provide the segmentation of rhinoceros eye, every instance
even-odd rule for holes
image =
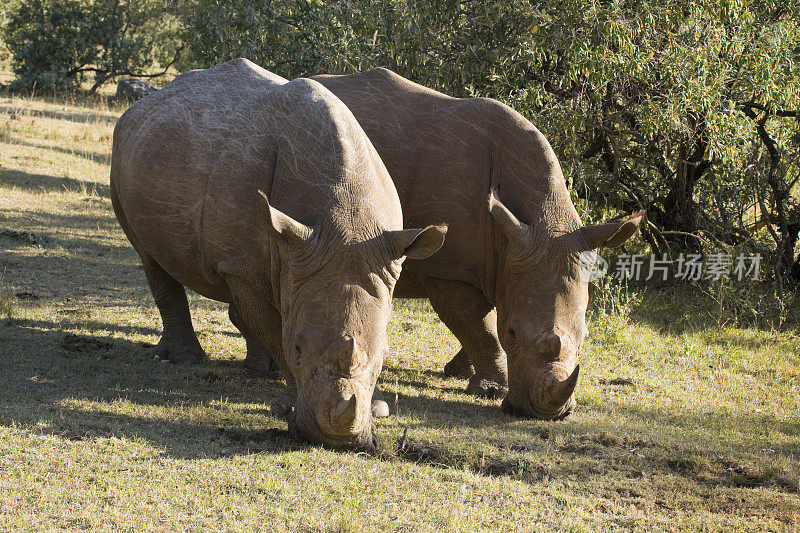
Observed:
[[[512,341],[515,341],[516,339],[516,332],[514,328],[512,327],[513,328],[509,328],[509,336]]]

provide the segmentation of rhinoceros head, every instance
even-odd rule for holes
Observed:
[[[573,393],[579,374],[578,358],[588,331],[585,320],[588,298],[588,279],[585,261],[586,253],[602,246],[618,246],[634,234],[644,218],[644,211],[638,212],[624,222],[581,227],[573,208],[575,223],[566,231],[552,232],[535,229],[518,219],[500,200],[495,189],[490,192],[489,207],[491,217],[500,226],[508,241],[504,259],[505,275],[498,277],[497,309],[498,315],[498,336],[508,357],[509,391],[502,404],[507,412],[543,419],[560,419],[571,413],[576,404]]]
[[[270,206],[264,197],[262,210],[273,239],[277,242],[289,268],[281,276],[282,340],[286,369],[294,378],[297,388],[296,403],[288,418],[290,432],[303,439],[339,447],[359,447],[374,448],[377,442],[372,429],[371,399],[388,345],[386,331],[390,314],[392,293],[404,258],[420,259],[430,256],[442,246],[447,227],[441,226],[391,231],[377,230],[365,240],[346,240],[330,225],[318,225],[312,229]]]

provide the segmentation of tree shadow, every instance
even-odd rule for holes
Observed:
[[[676,444],[662,441],[641,428],[651,424],[653,419],[663,420],[662,429],[689,431],[697,426],[697,421],[702,415],[677,415],[671,417],[657,409],[628,409],[624,427],[604,425],[586,420],[532,421],[494,412],[495,422],[482,421],[484,427],[493,426],[501,435],[484,439],[495,451],[476,453],[459,451],[458,447],[418,438],[433,426],[429,420],[409,427],[414,430],[415,437],[408,438],[408,430],[397,441],[394,454],[384,454],[384,460],[401,460],[438,468],[465,470],[489,477],[503,477],[519,480],[531,485],[539,485],[549,479],[568,479],[579,484],[592,483],[598,480],[604,484],[611,474],[621,482],[646,483],[655,478],[680,478],[712,491],[720,487],[754,489],[768,488],[788,494],[800,494],[800,478],[797,473],[758,465],[738,450],[715,451],[713,438]],[[776,429],[790,435],[800,432],[800,424],[766,416]],[[787,446],[763,452],[796,462],[798,449]],[[745,428],[754,422],[743,416],[741,422]],[[460,422],[459,427],[478,427]]]
[[[63,120],[81,124],[94,123],[116,124],[119,116],[107,113],[103,113],[98,110],[94,110],[83,112],[77,112],[73,111],[67,112],[37,109],[28,109],[18,106],[0,105],[0,113],[11,115],[21,114],[37,118],[44,118],[58,120]],[[57,99],[53,102],[60,103]]]
[[[4,168],[0,180],[2,184],[34,192],[49,191],[62,191],[84,193],[88,195],[93,195],[105,198],[110,198],[110,190],[109,185],[92,181],[85,181],[67,177],[57,177],[45,174],[34,174],[12,169]]]
[[[65,332],[61,323],[39,321],[6,321],[0,324],[0,344],[9,349],[0,360],[0,423],[20,427],[73,440],[119,436],[143,439],[172,457],[190,459],[244,454],[256,451],[279,451],[295,445],[283,433],[284,423],[271,417],[267,406],[282,395],[285,387],[277,375],[249,371],[239,362],[209,360],[193,366],[181,366],[153,360],[146,346],[113,336],[97,334],[77,335]],[[246,406],[247,412],[239,412],[238,404]]]
[[[276,375],[247,371],[240,361],[208,361],[192,366],[178,366],[149,359],[145,346],[114,336],[95,334],[80,337],[65,332],[62,324],[40,320],[0,322],[0,343],[7,351],[0,360],[0,423],[73,440],[115,437],[142,440],[169,457],[190,460],[262,453],[271,454],[309,447],[289,438],[284,421],[272,418],[267,407],[284,393],[284,384]],[[409,461],[433,467],[467,470],[489,477],[507,477],[535,485],[553,478],[563,478],[582,483],[614,473],[619,479],[646,480],[654,476],[676,476],[706,487],[769,488],[788,493],[797,493],[797,480],[780,472],[761,471],[732,453],[708,453],[709,459],[698,460],[698,450],[715,449],[711,442],[693,441],[680,450],[639,430],[657,420],[672,431],[693,429],[706,418],[726,415],[711,409],[704,413],[668,413],[660,409],[643,409],[610,405],[604,409],[624,411],[624,426],[609,426],[584,418],[553,422],[530,421],[503,414],[497,405],[474,404],[466,394],[463,400],[422,395],[414,396],[400,395],[401,415],[415,421],[411,438],[401,437],[396,443],[388,442],[374,458],[380,461]],[[456,419],[459,432],[491,430],[485,441],[498,451],[479,454],[458,451],[445,444],[417,440],[413,437],[452,427]],[[780,420],[767,414],[737,414],[737,424],[768,424],[789,435],[800,432],[800,423]],[[773,451],[793,460],[798,452],[786,446]],[[637,459],[637,451],[645,452],[647,459]],[[555,454],[563,460],[546,461]],[[577,472],[573,464],[583,465]]]
[[[18,139],[13,139],[9,144],[34,148],[38,150],[48,150],[70,155],[77,156],[91,161],[97,163],[105,165],[109,165],[111,160],[111,154],[107,153],[103,154],[91,151],[76,149],[71,149],[65,148],[55,145],[48,145],[28,142]]]
[[[636,291],[639,301],[630,307],[630,317],[632,321],[647,325],[664,334],[678,335],[688,332],[692,333],[703,330],[719,330],[723,324],[734,324],[730,321],[731,315],[730,309],[721,317],[717,303],[700,289],[679,282],[659,287],[645,286],[644,282],[630,288]],[[763,316],[764,320],[746,319],[739,325],[762,331],[775,331],[778,326],[776,320],[768,320]],[[793,332],[796,328],[796,321],[787,319],[780,328]],[[790,316],[797,316],[798,310],[796,306],[788,309]],[[735,306],[737,302],[731,301],[725,305]]]
[[[3,225],[0,229],[0,245],[3,251],[0,267],[5,267],[3,281],[44,299],[73,298],[90,295],[105,298],[103,305],[125,305],[131,301],[139,301],[143,290],[147,287],[138,257],[130,245],[115,236],[119,234],[117,223],[112,214],[94,209],[89,212],[74,211],[63,214],[57,214],[21,209],[2,209]],[[97,238],[97,230],[105,230],[112,238]],[[97,298],[91,298],[93,305],[97,305]],[[79,302],[74,305],[84,305],[88,302]],[[33,270],[37,275],[31,276]]]

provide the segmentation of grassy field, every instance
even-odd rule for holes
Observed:
[[[395,415],[376,424],[382,450],[376,457],[300,445],[287,438],[285,422],[271,417],[267,407],[283,391],[280,376],[251,373],[242,368],[244,344],[227,319],[224,305],[191,295],[196,330],[211,359],[195,367],[179,367],[149,359],[146,347],[158,340],[160,321],[135,255],[115,221],[109,198],[108,175],[112,128],[121,111],[106,104],[0,97],[0,476],[0,530],[80,529],[167,530],[531,530],[660,529],[788,530],[800,528],[800,340],[797,333],[721,327],[703,311],[708,304],[687,288],[645,293],[625,316],[602,316],[591,323],[591,339],[582,360],[577,413],[559,423],[522,420],[503,415],[496,401],[478,400],[462,393],[466,382],[444,378],[440,369],[459,346],[424,301],[396,301],[390,336],[392,349],[380,381]],[[407,428],[407,438],[400,449],[396,443]]]

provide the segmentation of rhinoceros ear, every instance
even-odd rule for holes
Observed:
[[[497,195],[498,191],[497,185],[491,189],[488,199],[488,206],[490,214],[495,221],[501,228],[508,239],[512,242],[522,244],[526,241],[530,232],[530,226],[520,221],[500,200]]]
[[[313,236],[313,230],[307,226],[295,220],[289,216],[276,209],[270,205],[266,195],[261,190],[257,190],[259,194],[264,200],[259,199],[259,214],[265,222],[272,236],[279,239],[285,243],[291,245],[298,245],[308,241]]]
[[[441,225],[434,225],[421,229],[410,229],[395,231],[387,231],[386,236],[389,241],[394,257],[398,259],[404,256],[413,259],[424,259],[430,256],[440,249],[444,242],[445,237],[448,228],[446,224]]]
[[[601,247],[615,247],[620,245],[631,237],[640,226],[645,219],[646,212],[642,210],[634,213],[626,220],[618,222],[599,225],[584,226],[583,230],[592,250]]]

